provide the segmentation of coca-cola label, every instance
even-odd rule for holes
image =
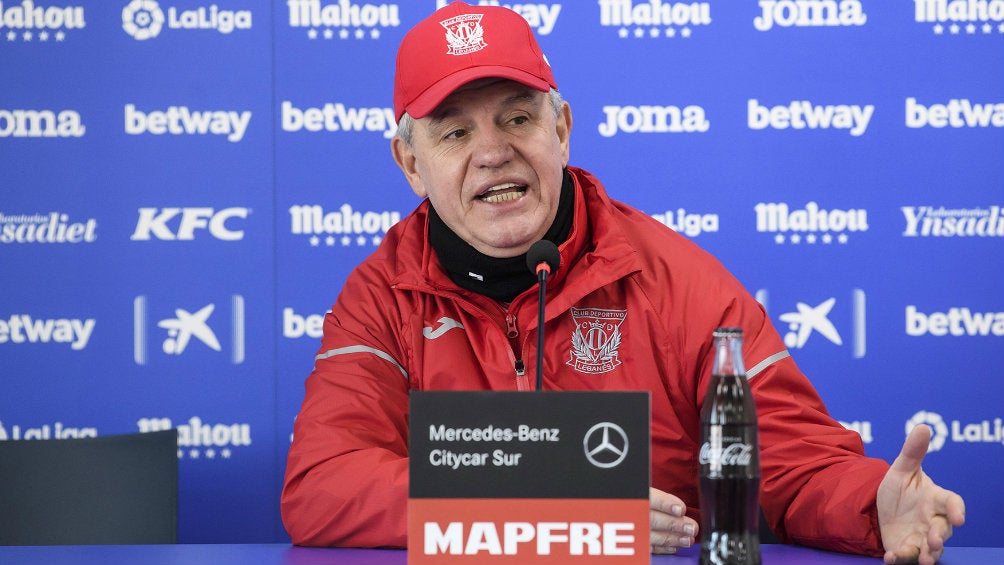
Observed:
[[[704,440],[699,453],[699,462],[703,474],[725,474],[730,475],[758,473],[759,465],[755,427],[743,426],[706,425],[704,431]]]
[[[734,443],[722,448],[712,448],[710,442],[706,442],[702,446],[699,457],[700,464],[704,465],[709,464],[714,465],[716,461],[719,466],[747,466],[751,463],[753,450],[753,445],[742,443]]]

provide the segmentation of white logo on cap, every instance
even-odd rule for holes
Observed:
[[[463,55],[479,51],[487,47],[483,39],[484,31],[480,24],[483,14],[464,14],[439,22],[446,30],[445,38],[449,48],[446,54],[455,55]]]

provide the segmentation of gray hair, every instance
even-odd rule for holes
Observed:
[[[402,116],[397,125],[397,130],[395,136],[399,138],[411,147],[413,136],[413,129],[415,120],[406,111]],[[561,94],[555,89],[551,88],[547,94],[556,118],[560,114],[563,102]]]

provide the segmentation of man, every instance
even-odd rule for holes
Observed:
[[[920,470],[931,430],[920,426],[910,435],[894,465],[864,456],[860,438],[830,418],[813,388],[796,367],[760,305],[711,256],[641,212],[608,198],[600,182],[586,171],[568,165],[572,115],[525,20],[507,9],[451,3],[414,27],[403,40],[398,53],[394,99],[399,128],[391,153],[415,193],[425,201],[389,232],[378,250],[354,270],[325,321],[323,341],[295,427],[282,498],[283,520],[295,543],[309,545],[406,546],[407,454],[407,410],[409,390],[451,389],[528,390],[535,370],[536,296],[524,256],[532,243],[545,238],[559,245],[562,266],[548,281],[544,383],[547,390],[648,390],[652,396],[651,545],[654,553],[671,553],[698,541],[697,461],[700,410],[711,366],[712,331],[719,326],[743,327],[749,380],[758,405],[763,483],[760,502],[773,530],[785,541],[842,551],[884,555],[887,563],[936,561],[953,529],[965,521],[961,497],[937,486]],[[620,340],[603,366],[575,360],[577,323],[588,318],[617,320]]]

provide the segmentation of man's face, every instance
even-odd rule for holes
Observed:
[[[411,146],[396,137],[392,143],[392,153],[418,197],[428,197],[440,217],[459,236],[479,251],[493,257],[513,257],[526,252],[532,243],[542,238],[554,220],[559,201],[564,167],[568,163],[571,116],[567,103],[557,117],[546,94],[513,81],[486,79],[461,87],[441,103],[430,115],[415,121]]]

